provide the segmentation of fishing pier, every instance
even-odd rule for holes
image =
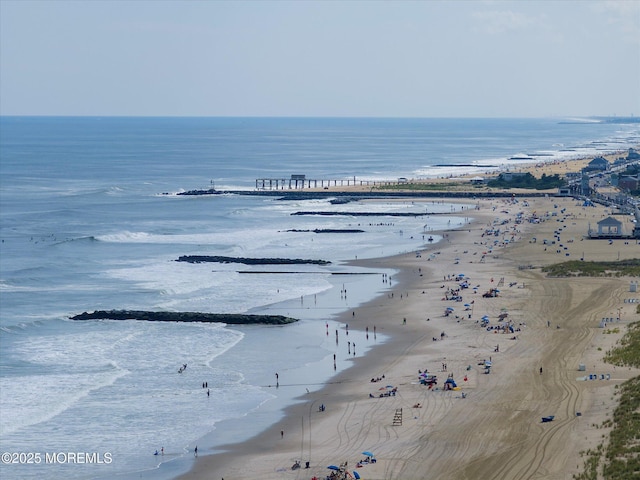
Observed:
[[[343,179],[309,179],[304,175],[291,175],[290,178],[256,178],[255,185],[256,190],[288,190],[319,189],[327,189],[331,187],[368,186],[375,186],[408,183],[407,179],[401,178],[396,181],[357,180],[356,177]]]

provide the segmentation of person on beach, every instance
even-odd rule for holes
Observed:
[[[195,446],[194,451],[194,456],[197,457],[198,455],[198,448],[199,447]]]

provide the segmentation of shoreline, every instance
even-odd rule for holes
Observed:
[[[549,190],[531,190],[515,188],[502,189],[470,184],[471,180],[481,176],[496,178],[502,173],[529,173],[538,179],[543,175],[564,175],[570,172],[578,172],[596,157],[603,157],[612,164],[619,157],[628,153],[629,149],[617,149],[597,153],[593,152],[583,153],[574,157],[549,159],[544,160],[545,156],[533,157],[523,160],[509,160],[516,163],[503,163],[483,172],[474,171],[472,165],[464,165],[470,170],[456,174],[450,173],[445,175],[421,176],[417,178],[403,179],[403,183],[425,185],[448,184],[448,189],[418,190],[399,188],[403,184],[397,179],[375,180],[364,179],[332,180],[307,180],[311,182],[321,182],[321,186],[312,186],[289,188],[260,188],[247,188],[218,190],[214,188],[190,190],[174,193],[178,196],[205,196],[228,195],[269,196],[291,199],[324,198],[328,197],[377,198],[440,198],[444,199],[477,198],[487,199],[512,196],[525,197],[546,196]],[[640,150],[640,143],[630,147],[636,151]],[[475,166],[475,170],[486,168],[486,166]],[[388,189],[389,185],[397,188]],[[452,189],[451,184],[457,184]]]
[[[496,209],[487,209],[494,201],[482,200],[484,210],[468,213],[475,220],[468,228],[447,232],[447,238],[438,244],[425,246],[424,252],[443,251],[432,262],[407,254],[392,257],[353,262],[357,265],[396,270],[393,289],[402,299],[380,296],[356,309],[354,316],[343,315],[335,320],[349,323],[350,328],[363,330],[375,324],[378,332],[389,336],[384,344],[375,346],[366,356],[354,359],[352,366],[336,375],[331,382],[312,394],[301,398],[299,403],[287,408],[284,419],[248,441],[224,446],[225,452],[200,457],[189,472],[179,478],[280,478],[285,471],[295,479],[327,474],[326,466],[344,461],[355,462],[361,451],[377,449],[378,463],[364,467],[367,478],[422,478],[411,464],[411,456],[401,452],[423,445],[422,432],[412,426],[408,435],[393,432],[404,427],[390,427],[395,407],[404,408],[410,417],[425,428],[441,429],[445,416],[475,401],[474,397],[491,397],[491,392],[485,392],[486,383],[514,382],[513,390],[518,390],[518,379],[512,374],[480,376],[476,362],[492,355],[492,336],[483,332],[473,321],[452,322],[437,311],[445,306],[432,298],[443,283],[437,279],[447,270],[454,275],[458,269],[473,270],[472,279],[503,271],[515,276],[537,282],[536,289],[548,282],[541,282],[539,273],[528,270],[518,271],[513,255],[523,249],[541,249],[542,245],[519,242],[490,254],[491,261],[458,267],[452,260],[455,255],[461,255],[460,248],[487,248],[474,242],[484,223],[496,215]],[[450,392],[429,392],[424,387],[415,385],[418,369],[434,370],[444,358],[459,381],[466,370],[464,390],[470,394],[465,400],[458,399]],[[371,387],[367,379],[382,376],[400,388],[398,398],[368,399]],[[366,416],[357,415],[360,424],[369,423],[366,434],[355,435],[360,441],[347,443],[336,449],[331,442],[342,442],[343,433],[335,430],[337,425],[348,433],[352,428],[344,418],[352,419],[361,410]],[[530,239],[542,227],[552,227],[550,219],[541,225],[523,225]],[[533,287],[517,289],[517,303],[526,304]],[[540,203],[576,203],[573,199],[532,199],[531,204]],[[544,343],[536,342],[534,364],[543,362]],[[289,469],[295,460],[310,463],[311,468],[293,471]],[[374,427],[386,432],[385,441],[369,438]],[[524,341],[511,342],[500,336],[508,351],[528,343]],[[476,471],[482,467],[477,459],[459,464]],[[422,292],[431,299],[432,304],[420,307]],[[507,363],[523,375],[523,365],[516,368],[518,358]],[[455,478],[440,464],[441,478]],[[319,401],[327,407],[323,413],[313,409]],[[456,426],[468,436],[474,434],[463,424]],[[350,443],[361,444],[348,453],[343,451]],[[447,333],[441,342],[432,342],[442,331]],[[432,408],[412,409],[417,402]],[[580,401],[587,406],[590,397],[586,393]],[[593,255],[594,246],[582,245]],[[444,455],[447,464],[456,456]],[[483,278],[483,288],[488,288],[487,279]],[[335,458],[339,451],[346,458]],[[580,210],[575,204],[565,207]],[[486,470],[486,478],[495,478]],[[281,439],[280,431],[288,432]],[[248,458],[255,465],[247,466]],[[502,349],[496,356],[505,355]],[[460,473],[463,466],[454,469]],[[570,456],[575,460],[577,451]],[[430,458],[432,467],[436,459]],[[401,320],[407,318],[406,326]]]

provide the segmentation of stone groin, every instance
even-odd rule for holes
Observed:
[[[290,214],[292,215],[325,216],[371,216],[381,217],[385,216],[400,217],[418,217],[436,215],[444,215],[444,213],[436,212],[428,213],[430,212],[354,212],[350,211],[346,212],[336,211],[298,211]]]
[[[129,310],[97,310],[92,312],[86,312],[70,317],[71,320],[130,320],[164,322],[188,322],[221,323],[237,325],[285,325],[299,321],[294,318],[277,315],[226,314],[219,314],[196,312],[143,311]]]
[[[197,255],[185,255],[179,257],[176,261],[180,262],[197,263],[237,263],[249,265],[281,265],[304,264],[328,265],[332,262],[324,260],[300,259],[272,258],[255,258],[235,257],[219,256]]]
[[[367,199],[392,198],[430,198],[442,200],[457,198],[476,200],[482,198],[544,197],[549,195],[549,193],[533,191],[515,192],[504,190],[480,191],[476,189],[467,191],[419,190],[394,191],[382,190],[367,191],[315,190],[308,191],[294,190],[209,190],[194,190],[177,193],[176,195],[199,196],[233,195],[274,197],[280,200],[303,200],[326,199],[337,199],[332,203],[347,203]]]
[[[311,230],[299,229],[290,229],[285,232],[297,232],[328,233],[364,233],[364,230],[360,229],[315,229]]]

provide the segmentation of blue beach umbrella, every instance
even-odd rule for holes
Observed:
[[[353,471],[353,475],[356,480],[360,479],[361,478],[358,472],[357,471]]]
[[[339,467],[334,465],[331,465],[327,467],[329,469],[339,471],[340,469]]]
[[[372,452],[368,451],[364,451],[363,453],[362,451],[362,454],[370,457],[374,457],[375,456]]]

